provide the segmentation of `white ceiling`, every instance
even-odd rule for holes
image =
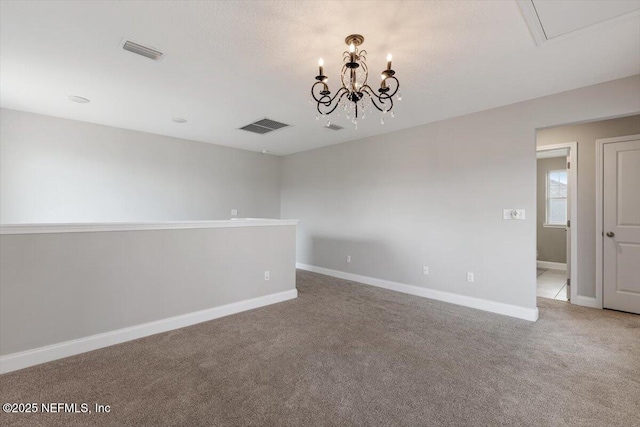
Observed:
[[[0,103],[3,107],[259,151],[265,149],[275,154],[287,154],[405,128],[640,73],[640,17],[634,15],[537,47],[515,1],[355,1],[351,2],[151,1],[2,1],[0,13]],[[344,116],[331,121],[346,128],[335,132],[322,127],[308,101],[319,57],[325,59],[325,71],[335,85],[346,35],[363,33],[371,69],[383,69],[387,52],[394,53],[394,68],[402,86],[403,100],[395,106],[396,117],[381,125],[377,115],[360,122],[357,132]],[[123,37],[157,48],[167,55],[157,63],[120,49]],[[265,117],[291,124],[289,128],[261,136],[236,129]],[[90,104],[79,104],[68,101],[69,94],[90,98]],[[189,119],[184,125],[172,122],[172,116]]]

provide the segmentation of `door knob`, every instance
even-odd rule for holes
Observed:
[[[613,232],[608,232],[607,231],[606,236],[611,238],[615,236],[615,233]]]

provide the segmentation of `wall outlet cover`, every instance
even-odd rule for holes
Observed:
[[[525,218],[525,209],[504,209],[503,212],[503,219],[506,220],[524,220]]]

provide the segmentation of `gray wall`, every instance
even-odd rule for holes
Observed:
[[[565,228],[549,227],[544,227],[546,212],[546,174],[548,170],[566,169],[566,157],[560,157],[558,158],[546,158],[537,160],[537,249],[539,252],[538,260],[561,263],[566,263],[567,232]]]
[[[281,158],[197,142],[5,109],[0,109],[0,223],[111,222],[125,221],[198,220],[229,219],[231,209],[236,208],[240,217],[280,218],[279,170]]]
[[[537,132],[537,145],[542,146],[574,141],[578,143],[578,236],[578,246],[580,251],[578,257],[578,286],[579,294],[590,297],[595,297],[595,244],[596,239],[595,222],[595,151],[595,140],[599,139],[637,134],[640,134],[640,114],[629,117],[565,126],[542,129]],[[607,103],[608,100],[595,98],[584,102],[589,102],[593,104]],[[630,88],[633,96],[640,100],[640,88]]]
[[[536,208],[536,128],[640,112],[640,75],[396,132],[284,157],[282,177],[282,216],[301,220],[298,232],[298,262],[383,279],[532,308],[536,306],[535,284]],[[507,208],[526,208],[527,219],[522,221],[502,221],[502,210]],[[466,274],[475,272],[475,283],[466,283]],[[430,266],[430,275],[422,276],[422,265]],[[581,289],[578,276],[578,293],[588,295],[590,288]],[[350,265],[345,262],[345,255],[353,256]],[[399,110],[398,114],[417,114]]]
[[[255,226],[248,227],[143,231],[0,235],[0,356],[101,333],[275,293],[295,289],[295,226]],[[270,281],[264,281],[264,270],[270,270]]]

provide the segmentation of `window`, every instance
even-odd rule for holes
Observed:
[[[551,170],[547,171],[546,188],[546,217],[545,226],[559,226],[564,227],[567,223],[567,198],[568,194],[567,177],[567,169],[561,170]]]

